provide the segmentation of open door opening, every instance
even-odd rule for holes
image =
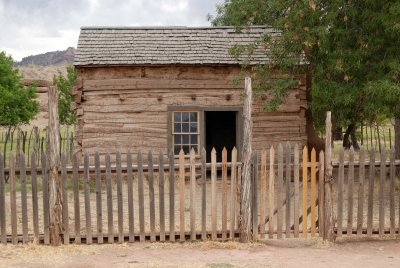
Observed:
[[[214,146],[217,152],[217,162],[222,162],[222,151],[224,147],[228,150],[228,162],[231,161],[231,153],[232,149],[236,146],[237,138],[237,112],[233,111],[205,111],[205,142],[207,154],[207,162],[211,162],[211,151]]]

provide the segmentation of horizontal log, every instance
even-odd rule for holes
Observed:
[[[185,89],[190,88],[197,89],[210,88],[214,89],[233,88],[243,88],[243,85],[235,85],[232,81],[226,80],[202,80],[188,79],[184,80],[172,79],[167,79],[127,78],[121,79],[108,79],[88,80],[84,80],[83,91],[109,90],[112,89],[153,89],[162,88],[166,89],[170,88],[175,89]]]
[[[83,68],[77,67],[77,71],[83,79],[95,79],[112,78],[114,79],[130,77],[137,78],[145,77],[153,79],[157,78],[182,79],[220,79],[220,77],[224,77],[234,79],[239,75],[241,70],[240,66],[211,66],[189,65],[182,65],[180,66],[113,66],[93,68]]]

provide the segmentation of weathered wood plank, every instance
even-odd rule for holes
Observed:
[[[119,151],[118,150],[116,157],[116,162],[117,182],[117,200],[118,220],[118,242],[123,244],[124,240],[124,233],[123,206],[123,200],[122,185],[122,181],[121,160],[121,155]]]
[[[325,203],[324,184],[325,166],[324,151],[321,150],[319,154],[319,168],[318,175],[319,173],[318,184],[318,208],[319,212],[318,217],[318,223],[319,237],[322,237],[324,233],[324,224],[325,220],[324,216],[325,212],[325,208],[324,207]]]
[[[353,194],[354,174],[354,150],[353,146],[351,146],[349,154],[349,158],[348,177],[348,190],[347,188],[348,194],[348,205],[347,212],[348,210],[347,219],[347,234],[348,236],[352,234],[353,222]]]
[[[151,151],[149,151],[148,156],[148,170],[149,190],[149,198],[150,218],[150,238],[151,242],[155,242],[156,239],[155,234],[155,205],[154,184],[154,176],[153,159],[153,155]]]
[[[311,201],[311,237],[313,238],[315,237],[316,229],[316,152],[314,148],[313,148],[311,152]]]
[[[137,155],[138,173],[138,183],[139,203],[139,216],[140,238],[140,242],[144,242],[145,240],[145,228],[144,207],[144,184],[143,180],[145,179],[143,177],[142,154],[140,150]]]
[[[236,219],[235,221],[236,203],[237,183],[237,150],[235,146],[232,151],[231,162],[231,196],[230,217],[230,239],[234,239],[235,229],[235,225]],[[265,225],[264,227],[264,233],[265,231]],[[265,197],[264,199],[264,204],[265,202]]]
[[[227,192],[228,188],[227,181],[227,151],[225,147],[224,146],[222,153],[222,240],[225,241],[227,237]]]
[[[78,155],[74,154],[72,159],[73,169],[73,182],[74,202],[74,213],[75,233],[75,242],[76,244],[80,244],[81,242],[80,227],[80,209],[79,192],[79,188],[78,167],[77,156]]]
[[[62,200],[63,204],[62,209],[63,231],[63,241],[65,245],[69,244],[69,220],[68,193],[68,185],[66,168],[67,162],[67,158],[64,152],[61,156],[61,170],[62,190]]]
[[[343,203],[344,179],[344,151],[342,147],[339,152],[339,167],[338,188],[338,198],[337,209],[338,213],[337,218],[337,237],[341,237],[343,233],[342,229],[343,223]]]
[[[373,212],[374,189],[375,173],[375,164],[374,166],[375,158],[375,150],[373,146],[371,146],[370,157],[369,174],[368,195],[368,204],[367,225],[367,236],[372,236]]]
[[[258,211],[258,152],[254,150],[253,154],[252,165],[253,165],[252,184],[252,198],[253,196],[252,205],[253,209],[252,210],[252,215],[253,219],[252,220],[253,224],[252,229],[253,241],[257,241],[258,239]]]
[[[112,191],[112,183],[111,168],[111,164],[110,155],[108,152],[105,157],[106,171],[106,177],[107,197],[107,212],[108,232],[108,243],[112,244],[113,242],[114,244],[114,237],[113,216],[113,212]]]
[[[282,219],[283,209],[281,205],[282,203],[283,183],[283,147],[281,143],[278,146],[278,167],[277,188],[277,237],[279,239],[283,238],[282,237]]]
[[[299,159],[299,147],[297,143],[296,142],[294,149],[294,213],[294,237],[297,238],[299,237],[299,206],[300,202],[299,187],[299,172],[300,168]]]
[[[217,209],[216,190],[216,181],[217,177],[216,168],[216,152],[215,148],[213,148],[211,154],[211,218],[212,236],[212,240],[216,240],[217,238]]]
[[[49,212],[50,214],[49,202],[48,171],[47,160],[47,156],[45,152],[43,152],[41,156],[42,172],[42,180],[43,202],[43,210],[44,232],[44,244],[46,245],[50,244],[50,219]]]
[[[25,156],[22,152],[19,157],[21,186],[21,198],[22,218],[22,227],[23,239],[23,243],[27,243],[29,241],[28,238],[28,221],[27,200],[27,192],[26,171],[26,167]]]
[[[85,153],[84,160],[84,189],[85,207],[86,227],[86,243],[88,244],[92,244],[92,233],[91,214],[90,195],[89,174],[89,157],[87,153]]]
[[[174,156],[174,152],[171,148],[169,155],[169,224],[170,222],[169,231],[170,231],[169,236],[169,240],[172,242],[176,241],[175,240],[175,177]]]
[[[384,197],[386,173],[386,150],[384,146],[381,150],[381,156],[380,175],[379,196],[379,237],[383,237],[384,233],[385,215],[385,210]]]
[[[160,150],[158,159],[159,163],[159,172],[158,170],[159,176],[159,208],[160,228],[160,241],[163,242],[165,241],[165,191],[165,187],[164,166],[164,154]]]
[[[102,204],[102,183],[101,179],[100,162],[100,157],[98,152],[96,152],[95,155],[95,170],[96,190],[96,203],[97,233],[97,240],[98,244],[102,244],[103,242],[103,225]]]
[[[262,149],[261,154],[261,162],[260,191],[261,192],[260,197],[260,220],[261,218],[260,227],[260,238],[263,239],[265,238],[265,214],[266,206],[265,208],[266,202],[266,169],[267,153],[265,149]]]
[[[289,142],[286,143],[285,154],[285,172],[286,178],[285,176],[286,192],[286,211],[285,215],[286,217],[285,221],[286,229],[285,236],[286,238],[290,238],[291,228],[290,229],[291,225],[290,221],[291,217],[290,193],[291,173],[291,146]]]
[[[5,198],[5,180],[4,163],[4,159],[2,154],[0,154],[0,223],[1,237],[1,241],[2,245],[7,243],[6,223],[6,219]]]
[[[303,181],[302,187],[303,185],[302,208],[302,236],[303,238],[307,238],[308,232],[308,227],[307,223],[308,215],[307,211],[308,203],[308,150],[306,145],[303,149],[303,164],[302,168],[303,172],[302,183]]]
[[[207,177],[206,158],[206,151],[204,147],[203,147],[201,151],[201,177],[202,197],[202,224],[202,239],[204,242],[207,238],[207,232],[206,234],[207,228],[206,200],[207,196],[206,191],[206,181]]]
[[[48,92],[48,115],[47,138],[47,144],[46,148],[48,152],[48,163],[49,167],[48,176],[49,195],[50,231],[50,241],[52,246],[58,246],[61,244],[62,226],[62,201],[61,190],[62,188],[61,181],[59,177],[60,148],[62,144],[60,144],[60,135],[58,115],[58,91],[54,86],[50,86]]]
[[[182,148],[179,154],[179,190],[180,218],[180,242],[185,241],[185,160],[185,156],[183,151]]]
[[[10,171],[9,172],[10,197],[11,218],[12,239],[12,244],[16,244],[18,243],[18,239],[17,237],[18,233],[17,228],[17,214],[16,193],[16,183],[15,172],[16,166],[15,168],[16,163],[15,162],[13,153],[10,153],[9,160]]]
[[[396,173],[395,166],[395,149],[396,148],[392,147],[390,153],[390,234],[393,235],[395,234],[395,193],[394,195],[395,187],[395,171]]]
[[[357,223],[357,235],[361,235],[362,233],[363,228],[364,210],[364,191],[365,171],[365,152],[364,148],[361,148],[359,156],[360,165],[359,168],[359,175],[358,196],[358,202]]]
[[[274,226],[273,222],[274,208],[274,196],[275,188],[274,190],[275,178],[275,172],[274,168],[275,164],[275,151],[273,146],[271,146],[270,151],[270,155],[269,176],[269,223],[268,221],[269,226],[268,228],[269,238],[272,239],[274,234]]]
[[[195,156],[195,152],[193,148],[192,148],[190,152],[190,222],[191,236],[191,240],[194,241],[196,240],[196,201],[195,203],[196,197],[196,177]]]
[[[128,151],[127,158],[127,174],[128,194],[128,207],[129,227],[129,242],[134,242],[135,238],[134,233],[134,213],[133,192],[133,184],[132,163],[132,155],[130,151]]]

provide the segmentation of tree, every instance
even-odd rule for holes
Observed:
[[[59,118],[60,124],[65,125],[72,125],[76,123],[76,115],[72,108],[73,98],[70,94],[73,89],[76,85],[76,79],[77,81],[76,73],[74,67],[70,66],[71,67],[67,67],[67,76],[65,77],[60,73],[53,77],[53,84],[57,87],[58,91],[58,108]]]
[[[209,17],[214,25],[232,25],[245,32],[245,26],[258,24],[271,26],[280,33],[276,36],[266,35],[250,46],[236,46],[231,49],[231,53],[236,56],[244,54],[251,55],[255,48],[264,49],[270,59],[268,63],[255,68],[255,75],[260,82],[257,88],[262,94],[269,94],[273,99],[264,106],[266,110],[275,109],[283,102],[290,85],[289,79],[276,78],[276,74],[306,72],[312,73],[311,97],[311,105],[314,125],[322,130],[326,111],[330,110],[336,127],[347,127],[343,142],[346,147],[350,146],[349,136],[354,146],[358,147],[355,132],[357,125],[363,122],[368,123],[376,121],[380,118],[395,116],[395,109],[400,97],[400,26],[398,22],[400,15],[400,2],[395,0],[370,1],[350,0],[316,0],[300,1],[278,0],[227,0],[222,4],[217,6],[217,17]],[[272,77],[274,82],[268,82]]]
[[[18,72],[18,69],[13,67],[13,59],[5,54],[5,52],[0,52],[0,126],[11,128],[24,124],[29,124],[30,121],[35,118],[39,110],[39,104],[37,100],[36,89],[36,85],[33,84],[25,88],[21,81],[21,77]]]

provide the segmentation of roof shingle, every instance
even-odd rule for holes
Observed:
[[[151,28],[135,27],[85,27],[81,28],[74,64],[76,66],[113,65],[132,65],[136,64],[143,65],[152,64],[156,65],[173,64],[237,64],[242,62],[248,58],[244,56],[238,60],[231,56],[228,50],[235,44],[249,44],[260,39],[263,34],[277,35],[277,32],[270,28],[265,26],[252,26],[237,33],[234,27],[198,27],[194,28],[184,27],[155,27]],[[257,48],[252,56],[250,65],[267,61],[268,59],[268,51]]]

